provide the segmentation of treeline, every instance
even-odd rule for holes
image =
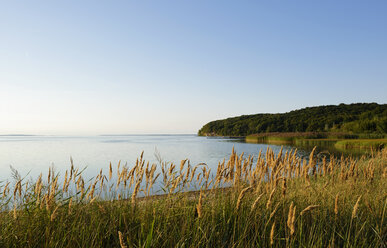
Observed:
[[[200,129],[198,135],[235,136],[244,136],[258,133],[275,132],[342,132],[355,133],[378,134],[387,134],[387,104],[367,103],[357,103],[355,104],[346,104],[309,107],[285,113],[275,114],[264,114],[246,115],[209,122]]]

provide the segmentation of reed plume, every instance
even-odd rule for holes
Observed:
[[[354,219],[356,216],[358,210],[359,204],[360,201],[362,196],[359,196],[353,208],[352,215],[351,219]]]
[[[112,165],[110,162],[109,169],[109,182],[111,180],[112,176]]]
[[[338,192],[335,198],[335,205],[334,212],[336,216],[338,215],[339,211],[338,201],[339,197],[339,193]]]
[[[285,197],[286,196],[286,192],[287,188],[286,178],[283,178],[282,192],[282,196]]]
[[[68,204],[68,213],[71,213],[72,202],[73,198],[71,197]]]
[[[252,189],[252,186],[248,186],[250,187],[247,187],[240,192],[237,202],[236,209],[238,211],[240,207],[242,200],[247,192]]]
[[[54,210],[51,215],[50,218],[51,223],[53,221],[54,221],[57,215],[57,211],[59,207],[59,204]]]
[[[295,219],[296,205],[295,207],[293,202],[292,202],[289,208],[288,216],[287,225],[290,230],[290,235],[292,236],[294,234],[295,230],[295,225],[294,227]]]
[[[3,190],[2,197],[5,198],[7,193],[9,189],[9,183],[10,185],[9,181],[5,186]]]
[[[270,221],[274,216],[280,204],[281,203],[277,203],[274,209],[271,213],[269,217],[268,222],[270,222]]]
[[[306,213],[310,211],[319,207],[321,206],[319,205],[310,205],[307,207],[303,210],[302,210],[300,214],[301,216]]]
[[[265,193],[263,193],[259,195],[254,202],[251,207],[251,212],[253,212],[256,208],[259,201],[262,197],[264,194]]]
[[[200,194],[198,204],[196,205],[197,215],[198,213],[198,218],[201,218],[202,216],[202,191],[200,191]]]
[[[269,209],[271,205],[273,196],[275,192],[276,188],[275,186],[274,188],[271,192],[268,199],[266,206],[267,209]]]
[[[119,240],[121,248],[127,248],[126,244],[125,244],[123,236],[121,232],[119,231],[118,230]]]
[[[141,181],[138,181],[135,186],[132,196],[131,201],[133,206],[134,204],[135,206],[136,198],[137,194],[139,190]]]
[[[275,228],[275,222],[273,222],[270,233],[270,245],[272,246],[274,244],[274,240]]]

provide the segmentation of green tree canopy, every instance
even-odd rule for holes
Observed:
[[[356,103],[354,104],[346,104],[309,107],[285,113],[275,114],[266,114],[244,115],[236,117],[213,121],[208,123],[201,128],[197,134],[202,135],[237,136],[244,136],[258,133],[273,132],[304,132],[308,131],[317,132],[337,131],[355,133],[379,133],[383,134],[387,133],[387,104],[367,103]]]

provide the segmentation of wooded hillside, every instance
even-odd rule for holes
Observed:
[[[257,133],[276,132],[338,132],[361,133],[376,133],[383,134],[387,133],[387,104],[367,103],[358,103],[354,104],[346,104],[309,107],[285,113],[271,114],[264,114],[246,115],[209,122],[200,129],[198,133],[200,135],[235,136],[244,136]]]

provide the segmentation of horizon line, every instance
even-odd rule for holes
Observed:
[[[145,135],[154,136],[174,136],[193,135],[197,135],[197,133],[134,133],[130,134],[126,133],[120,134],[22,134],[24,133],[18,134],[14,134],[10,133],[12,134],[0,134],[0,137],[20,137],[39,136],[147,136]]]

